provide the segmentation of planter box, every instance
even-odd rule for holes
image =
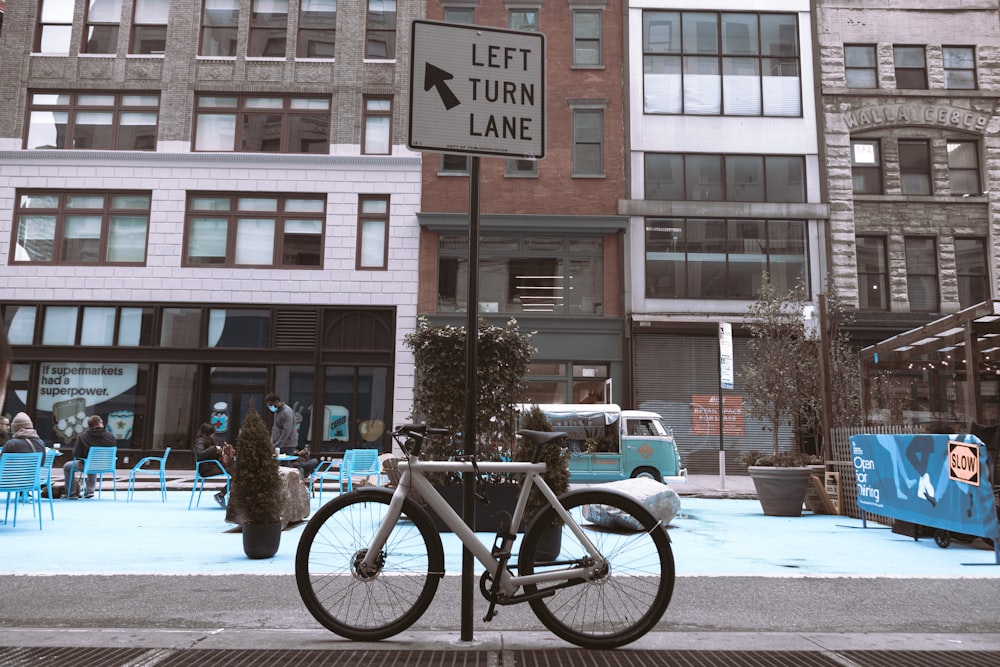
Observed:
[[[474,504],[475,508],[474,531],[479,532],[489,532],[496,533],[513,512],[517,499],[519,485],[510,484],[508,485],[492,485],[486,488],[487,496],[490,502],[488,506],[477,500]],[[462,516],[464,486],[460,485],[436,486],[442,496],[457,513]],[[438,517],[436,513],[428,508],[428,512],[440,532],[452,532],[450,528]],[[482,485],[477,485],[477,492],[482,494],[483,490]]]

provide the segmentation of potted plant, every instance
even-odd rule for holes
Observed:
[[[278,471],[278,464],[271,446],[270,436],[262,419],[252,405],[241,427],[237,440],[237,451],[231,483],[230,504],[233,516],[241,523],[244,551],[250,559],[272,558],[278,550],[282,528],[280,509],[281,482]]]
[[[569,452],[563,447],[550,443],[542,447],[539,461],[547,464],[542,478],[558,497],[569,490]],[[536,552],[536,556],[542,560],[554,560],[558,555],[561,543],[561,520],[557,518],[548,529]],[[520,420],[521,429],[545,432],[553,432],[553,427],[537,403],[522,414]],[[536,514],[545,509],[548,504],[537,489],[533,488],[528,498],[524,516],[525,525],[529,524]],[[535,445],[520,437],[514,447],[513,458],[517,461],[531,461]]]
[[[783,452],[776,455],[766,454],[756,451],[743,453],[740,460],[746,465],[765,515],[776,516],[801,516],[804,501],[810,478],[816,472],[815,467],[818,463],[822,467],[822,459],[817,456],[793,452]]]
[[[433,438],[425,444],[421,454],[429,460],[446,460],[464,453],[465,447],[460,435],[464,429],[466,397],[465,386],[465,356],[466,328],[462,326],[433,326],[420,317],[416,331],[404,337],[405,344],[413,350],[415,369],[413,419],[458,434],[455,439]],[[504,325],[496,325],[481,319],[478,325],[476,423],[477,434],[476,457],[479,461],[500,461],[509,455],[516,428],[515,406],[523,400],[528,365],[534,352],[530,344],[531,333],[521,331],[516,320],[511,319]],[[478,504],[474,524],[477,531],[495,531],[510,513],[516,500],[517,488],[508,477],[496,476],[490,479],[479,479],[477,493],[489,499],[489,505]],[[458,475],[439,474],[429,477],[449,503],[461,512],[463,498],[461,479]],[[449,530],[435,517],[439,530]]]

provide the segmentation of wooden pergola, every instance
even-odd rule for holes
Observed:
[[[996,379],[1000,368],[1000,358],[1000,300],[988,300],[863,348],[860,353],[865,414],[871,414],[871,383],[873,375],[881,371],[898,372],[916,368],[930,368],[948,372],[968,383],[965,394],[965,414],[970,422],[984,423],[981,387],[984,374]]]

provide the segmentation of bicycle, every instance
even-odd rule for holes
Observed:
[[[426,462],[419,457],[425,438],[448,433],[422,424],[406,424],[392,433],[407,457],[398,464],[400,479],[395,489],[367,488],[341,495],[320,508],[305,527],[296,552],[295,571],[299,593],[311,614],[327,629],[351,640],[370,641],[387,638],[408,628],[426,611],[446,570],[441,539],[428,513],[409,496],[415,491],[484,567],[479,590],[490,603],[484,621],[494,618],[497,606],[527,603],[544,626],[566,641],[590,649],[614,648],[636,640],[657,625],[671,600],[676,573],[667,528],[635,499],[613,490],[591,488],[572,490],[558,498],[541,477],[546,465],[538,462],[541,448],[566,434],[520,430],[517,434],[534,444],[532,462],[479,462],[474,459]],[[522,474],[516,507],[489,549],[440,495],[425,475],[433,472],[473,474]],[[536,487],[548,504],[526,527],[515,564],[512,551],[531,489]],[[557,553],[544,553],[553,531],[561,540]]]

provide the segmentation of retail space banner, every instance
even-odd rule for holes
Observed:
[[[865,511],[933,528],[983,537],[1000,537],[989,463],[985,446],[976,436],[964,434],[890,434],[886,435],[857,435],[851,437],[852,458],[856,475],[858,507]]]
[[[710,394],[708,395],[691,395],[692,435],[719,435],[719,395]],[[742,395],[725,395],[723,399],[723,413],[724,435],[735,436],[744,436],[743,399]]]

